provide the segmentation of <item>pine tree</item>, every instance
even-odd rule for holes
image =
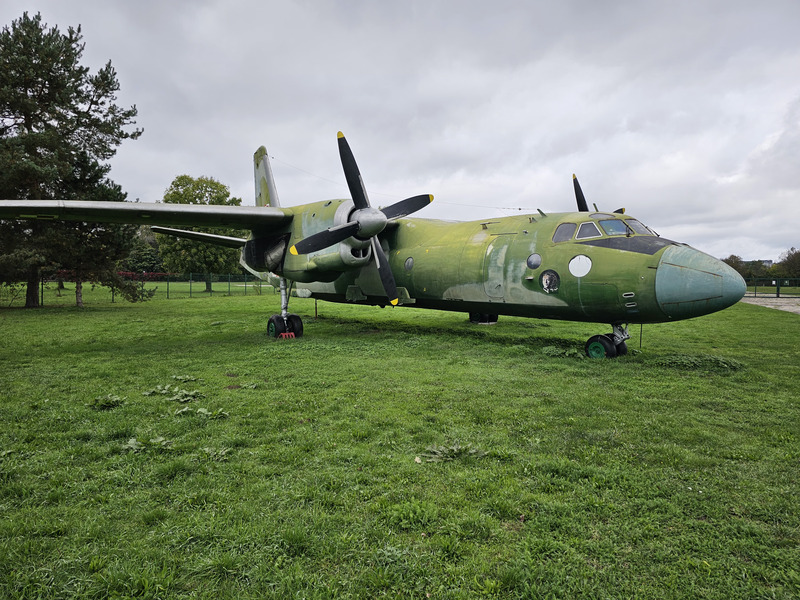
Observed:
[[[63,33],[56,27],[48,28],[38,13],[32,17],[27,13],[0,31],[0,197],[21,199],[124,200],[125,194],[107,177],[110,167],[107,163],[123,140],[138,138],[142,131],[138,129],[128,130],[137,114],[136,106],[124,109],[115,103],[119,85],[116,73],[110,62],[94,74],[80,64],[84,49],[80,25]],[[22,279],[27,282],[26,307],[38,307],[38,284],[42,267],[59,267],[78,271],[85,281],[96,281],[122,287],[109,265],[125,253],[132,231],[131,227],[82,223],[0,222],[0,279],[10,281]]]

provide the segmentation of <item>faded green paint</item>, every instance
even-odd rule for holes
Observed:
[[[424,308],[606,323],[644,323],[686,318],[718,310],[737,301],[743,291],[740,279],[721,262],[696,250],[651,236],[603,236],[597,239],[552,243],[553,232],[561,222],[579,223],[593,220],[588,213],[563,213],[544,216],[523,216],[457,223],[436,220],[402,219],[380,236],[397,283],[409,296],[400,303]],[[375,267],[371,264],[343,273],[330,283],[310,283],[306,286],[315,297],[338,301],[355,301],[367,304],[385,304],[386,300]],[[726,281],[730,293],[718,294],[717,301],[708,301],[704,274],[712,267],[716,270],[715,278]],[[623,247],[635,237],[649,237],[658,250],[634,251],[602,245],[608,241]],[[293,232],[293,241],[322,229],[324,225],[304,215],[301,227]],[[544,272],[557,273],[559,280],[558,290],[548,290],[541,284]],[[532,270],[527,263],[528,257],[535,252],[542,257],[541,265]],[[661,264],[665,252],[677,257],[672,262]],[[287,265],[292,265],[292,277],[298,264],[287,256]],[[688,282],[681,279],[688,268],[692,276]],[[683,267],[672,264],[688,261],[695,267]],[[359,294],[347,293],[351,285],[359,289]],[[580,256],[573,265],[577,275],[570,272],[570,262]]]

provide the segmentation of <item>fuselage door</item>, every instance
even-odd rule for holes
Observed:
[[[505,279],[507,254],[511,243],[514,239],[512,234],[502,234],[493,236],[486,248],[484,259],[484,288],[487,295],[493,299],[500,299],[504,298],[505,292]]]

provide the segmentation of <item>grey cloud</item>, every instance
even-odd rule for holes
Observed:
[[[724,257],[733,252],[747,258],[773,258],[800,241],[787,223],[800,222],[800,175],[795,167],[800,135],[800,85],[792,75],[800,71],[800,39],[796,34],[800,5],[793,0],[759,4],[743,0],[599,3],[586,0],[539,3],[434,0],[384,3],[357,0],[272,2],[242,0],[179,2],[87,0],[79,3],[9,0],[0,7],[0,21],[7,24],[27,9],[60,26],[83,24],[87,60],[98,67],[110,58],[121,76],[120,103],[138,105],[144,137],[121,146],[111,174],[133,198],[156,200],[177,174],[211,175],[229,185],[233,193],[252,203],[251,156],[261,143],[270,151],[281,197],[287,205],[346,194],[334,137],[339,128],[347,134],[375,201],[431,191],[438,200],[420,216],[474,218],[501,215],[516,207],[573,210],[571,172],[578,172],[588,199],[609,210],[622,206],[662,233]],[[743,234],[742,223],[748,216],[759,224]]]

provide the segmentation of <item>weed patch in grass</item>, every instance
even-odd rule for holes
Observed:
[[[661,356],[655,360],[655,364],[663,367],[680,370],[690,370],[721,373],[738,371],[744,368],[743,363],[734,359],[719,356],[704,354],[694,355],[677,354]]]

